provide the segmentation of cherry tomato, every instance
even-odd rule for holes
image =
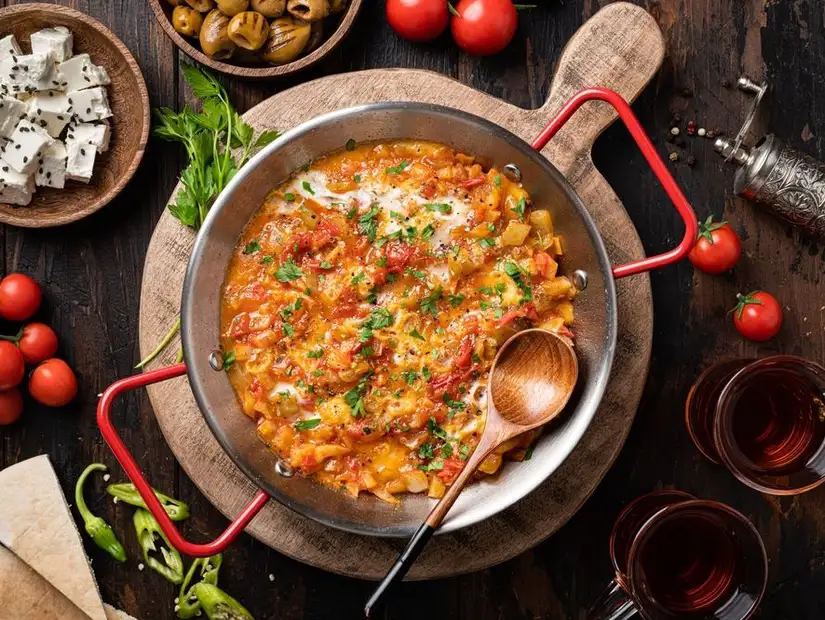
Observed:
[[[25,364],[23,356],[20,351],[12,342],[6,341],[0,341],[0,391],[8,390],[15,387],[22,381],[25,371]]]
[[[700,270],[710,274],[721,274],[731,269],[737,262],[741,254],[741,243],[737,235],[726,222],[713,222],[711,215],[705,222],[699,222],[699,233],[696,243],[688,256],[691,263]]]
[[[78,389],[77,381],[74,373],[65,361],[56,358],[52,358],[37,366],[31,375],[29,382],[29,391],[33,398],[42,404],[54,407],[58,407],[66,405],[76,396]]]
[[[41,302],[41,291],[39,285],[32,279],[25,275],[17,273],[6,276],[0,283],[0,316],[11,321],[24,321],[33,315],[39,307]]]
[[[458,15],[454,16],[451,23],[451,32],[457,44],[465,51],[470,54],[482,56],[491,55],[501,52],[512,40],[516,32],[518,19],[516,8],[511,0],[460,0],[455,8]]]
[[[738,331],[748,339],[756,341],[764,341],[776,336],[782,324],[782,309],[777,300],[771,295],[762,291],[754,291],[745,295],[737,294],[737,305],[734,309],[734,323]]]
[[[20,392],[16,387],[6,391],[0,392],[0,426],[10,425],[19,419],[23,410],[23,400]]]
[[[413,42],[424,42],[432,40],[439,36],[447,27],[449,19],[448,5],[447,0],[387,0],[386,7],[387,18],[390,25],[399,35]]]
[[[54,356],[58,348],[58,341],[56,333],[48,326],[42,323],[32,323],[27,325],[23,328],[22,335],[18,342],[18,346],[27,364],[34,365]]]

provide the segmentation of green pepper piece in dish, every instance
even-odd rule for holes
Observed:
[[[236,600],[221,590],[216,586],[201,582],[193,586],[192,591],[201,603],[204,612],[209,620],[254,620],[251,614]]]
[[[146,510],[140,508],[134,513],[133,521],[138,541],[142,550],[146,565],[174,584],[180,584],[183,580],[183,562],[179,552],[173,548],[154,516]]]
[[[192,590],[195,584],[190,584],[199,570],[199,583],[205,583],[216,586],[218,585],[218,574],[222,561],[222,555],[218,554],[212,557],[195,559],[186,575],[179,592],[178,602],[176,608],[177,617],[186,620],[199,615],[202,607],[201,603]]]
[[[138,492],[134,484],[130,483],[110,484],[105,491],[122,502],[138,507],[146,509],[147,507],[143,499]],[[190,516],[189,508],[188,504],[161,493],[153,488],[153,490],[156,496],[172,521],[182,521]]]
[[[92,463],[84,470],[78,480],[75,487],[75,504],[83,520],[86,531],[98,547],[102,549],[119,562],[126,562],[125,550],[108,523],[100,517],[93,515],[89,510],[84,499],[83,488],[86,480],[93,471],[106,471],[108,467],[99,463]]]

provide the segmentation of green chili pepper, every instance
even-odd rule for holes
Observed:
[[[92,514],[86,505],[83,494],[83,487],[88,476],[94,471],[106,471],[108,467],[99,463],[92,463],[84,470],[76,483],[75,492],[75,504],[84,522],[85,529],[97,546],[105,551],[119,562],[125,562],[127,558],[124,548],[117,538],[109,524],[103,519]]]
[[[177,617],[183,619],[189,619],[199,615],[202,606],[199,600],[194,594],[190,585],[197,571],[200,571],[200,583],[206,583],[217,587],[218,581],[218,574],[222,561],[222,555],[218,554],[207,558],[197,558],[192,564],[180,588],[176,609]]]
[[[141,547],[146,564],[152,569],[174,584],[180,584],[183,580],[183,562],[178,551],[172,547],[168,539],[161,529],[157,521],[152,514],[143,509],[139,509],[134,513],[133,521],[138,541]],[[157,541],[163,544],[156,545]]]
[[[147,507],[143,499],[138,492],[134,484],[130,483],[110,484],[105,491],[117,499],[133,506],[146,509]],[[172,521],[182,521],[190,516],[189,508],[188,504],[163,494],[153,488],[153,490],[156,496]]]
[[[204,611],[209,620],[254,620],[251,614],[236,600],[221,590],[216,586],[201,582],[193,586],[192,591],[201,603]]]

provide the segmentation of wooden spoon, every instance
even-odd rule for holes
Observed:
[[[546,424],[558,416],[567,403],[575,387],[578,375],[577,357],[568,341],[554,333],[543,329],[529,329],[517,333],[502,346],[493,362],[488,385],[488,412],[484,431],[476,448],[455,480],[415,534],[366,604],[365,615],[369,619],[372,610],[391,586],[404,577],[448,512],[464,487],[483,460],[498,447],[509,440]]]

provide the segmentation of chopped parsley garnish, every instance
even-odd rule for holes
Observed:
[[[419,377],[417,372],[412,370],[402,371],[401,376],[407,384],[407,385],[412,386]]]
[[[279,266],[275,273],[277,279],[282,282],[294,281],[303,276],[303,272],[296,264],[290,256],[286,262]]]
[[[324,261],[320,262],[319,267],[322,269],[330,269],[333,267],[332,263],[331,263],[327,261]]]
[[[347,151],[352,151],[356,148],[357,144],[355,140],[351,138],[346,141],[345,147]]]
[[[366,415],[366,412],[364,408],[364,398],[367,388],[367,382],[372,373],[371,370],[361,378],[357,386],[351,389],[344,394],[344,399],[348,406],[350,407],[352,416],[357,417]]]
[[[288,323],[284,322],[282,325],[283,331],[286,337],[293,337],[294,335],[294,330],[292,326]]]
[[[273,262],[275,260],[272,256],[266,255],[268,256],[264,256],[260,261],[260,264],[269,264]]]
[[[385,169],[386,174],[397,175],[402,173],[410,164],[406,161],[402,161],[398,166],[393,167],[389,167]]]
[[[503,266],[505,272],[514,282],[523,293],[522,304],[532,300],[532,290],[529,284],[524,281],[525,272],[514,262],[505,262]]]
[[[411,275],[418,279],[424,279],[427,275],[426,271],[415,270],[409,267],[407,267],[405,271],[405,275]]]
[[[463,294],[452,294],[447,297],[452,307],[455,308],[457,307],[464,301],[465,297]]]
[[[353,177],[353,181],[357,182],[355,183],[360,183],[362,178],[360,174],[355,174]]]
[[[295,422],[294,427],[299,431],[303,431],[312,429],[318,426],[321,422],[321,418],[313,418]]]
[[[235,362],[235,355],[234,351],[225,351],[222,353],[223,367],[224,370],[229,370]]]
[[[524,222],[526,206],[526,201],[524,197],[519,199],[517,205],[512,209],[519,215],[519,219]]]
[[[427,429],[430,435],[446,441],[448,440],[448,436],[446,432],[438,426],[436,420],[432,417],[430,417],[427,422]]]
[[[474,363],[479,364],[481,363],[481,359],[477,353],[473,352],[471,358]]]
[[[323,349],[319,347],[319,349],[307,352],[307,356],[308,358],[317,359],[322,357],[324,353]]]
[[[434,456],[433,445],[429,443],[425,443],[420,446],[419,451],[419,457],[423,459],[432,459]]]
[[[357,211],[355,207],[351,207],[346,214],[347,219],[353,219]]]
[[[253,239],[245,246],[243,250],[243,254],[248,255],[255,253],[261,250],[261,245],[257,239]]]
[[[366,274],[363,272],[361,272],[352,277],[351,280],[352,285],[356,285],[360,282],[364,280],[366,278]]]
[[[425,241],[430,239],[434,235],[435,230],[432,224],[428,224],[421,232],[421,238]]]
[[[368,237],[370,242],[374,242],[378,231],[378,223],[375,218],[380,213],[380,209],[377,205],[368,210],[370,211],[358,217],[358,229],[360,233]]]
[[[501,188],[502,184],[501,179],[501,175],[496,175],[494,178],[494,184],[497,188]]]
[[[382,267],[386,266],[388,260],[386,255],[380,258],[376,263],[377,266]]]
[[[468,459],[470,450],[470,444],[462,444],[459,450],[459,456],[460,460],[465,461]]]
[[[452,253],[454,258],[457,258],[460,252],[461,248],[459,245],[453,245],[451,248]]]
[[[284,194],[284,199],[289,202],[292,202],[296,200],[296,197],[294,193],[289,192]]]
[[[438,212],[442,213],[447,214],[451,212],[452,208],[449,204],[443,203],[428,203],[423,205],[427,209],[434,212]]]
[[[315,191],[313,189],[311,185],[308,181],[303,181],[302,184],[303,189],[313,196],[315,195]]]
[[[364,346],[359,352],[360,355],[366,358],[370,356],[374,353],[374,349],[372,347],[368,346]]]
[[[500,282],[496,283],[495,288],[496,293],[500,296],[502,295],[506,287],[504,283],[503,282]]]
[[[445,443],[442,447],[442,456],[445,458],[449,457],[452,453],[453,451],[453,447],[451,443]]]
[[[483,238],[478,240],[478,242],[483,248],[488,249],[496,246],[496,242],[494,238]]]
[[[407,218],[406,217],[405,215],[397,211],[391,210],[390,213],[390,217],[398,221],[403,221]]]
[[[486,287],[480,287],[477,291],[477,292],[488,295],[493,295],[494,293],[493,288],[488,286],[484,286]]]
[[[422,366],[422,376],[428,381],[431,377],[430,371],[429,371],[428,367],[424,366],[423,368]]]
[[[530,460],[532,456],[537,443],[535,440],[527,449],[524,456],[524,461]]]
[[[426,472],[433,471],[439,471],[443,469],[444,465],[443,461],[439,459],[434,459],[429,463],[425,465],[418,465],[418,468]]]
[[[297,298],[293,304],[289,304],[280,311],[280,315],[282,319],[286,321],[295,312],[301,308],[303,303],[302,298]]]
[[[370,316],[363,322],[359,331],[359,337],[361,342],[365,342],[372,338],[374,330],[384,328],[392,325],[394,321],[393,315],[386,308],[377,308],[372,310]]]
[[[442,296],[442,287],[439,286],[429,295],[420,301],[420,311],[424,313],[429,313],[436,318],[438,313],[436,305]]]
[[[492,223],[488,223],[488,224],[487,228],[488,232],[494,233],[496,228],[495,229],[495,225]]]
[[[481,310],[485,310],[489,309],[490,305],[489,302],[482,300],[479,304]]]
[[[414,329],[408,334],[413,338],[415,338],[420,340],[425,341],[425,337],[416,329]]]
[[[451,399],[447,393],[445,392],[442,399],[443,401],[451,410],[458,411],[464,410],[466,408],[466,404],[464,402]]]
[[[401,396],[403,392],[403,390],[401,389],[399,389],[394,392],[393,393],[393,397],[397,399],[399,399]]]

